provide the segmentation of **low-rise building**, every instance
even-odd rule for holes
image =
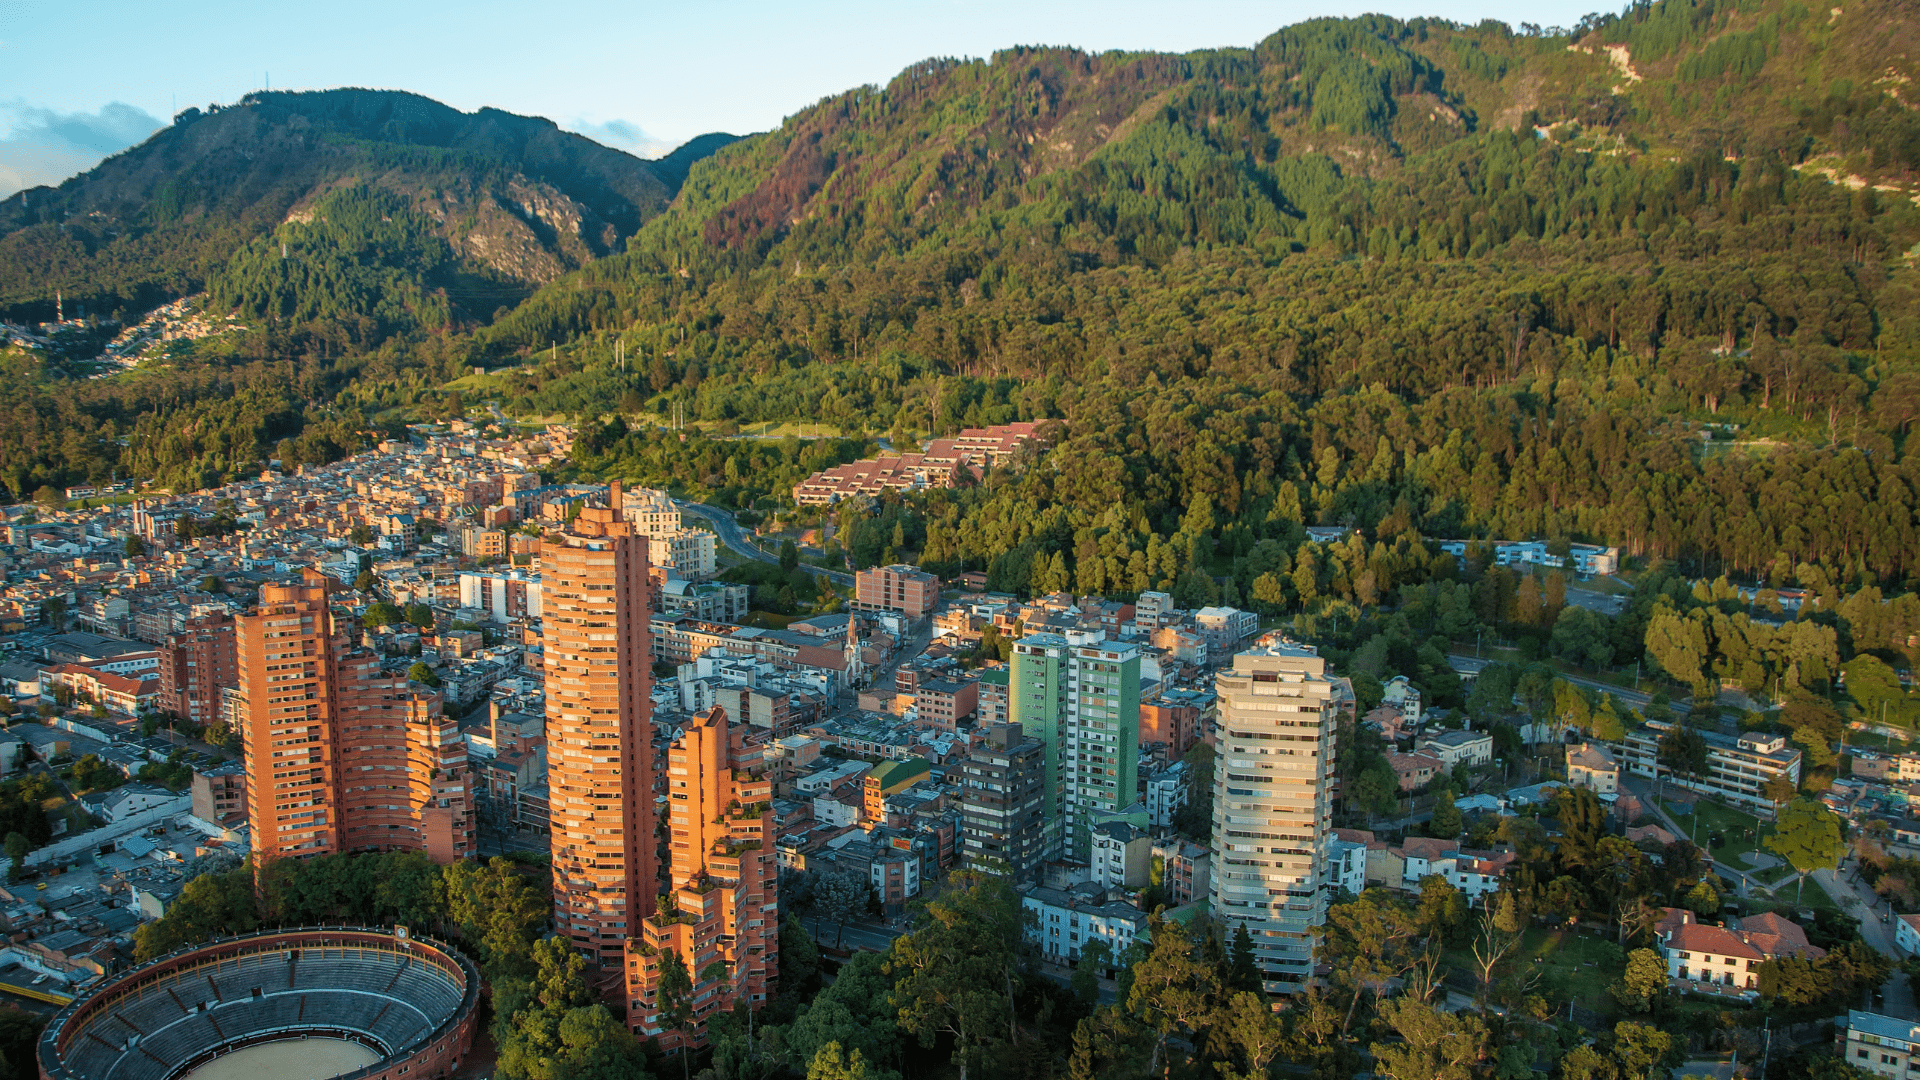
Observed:
[[[1493,743],[1491,733],[1486,731],[1458,730],[1442,732],[1420,738],[1416,743],[1416,750],[1436,756],[1449,769],[1462,764],[1472,767],[1490,764],[1493,758]]]
[[[1920,1070],[1920,1023],[1887,1015],[1850,1009],[1845,1026],[1836,1035],[1836,1053],[1848,1064],[1888,1080],[1902,1080]]]
[[[1613,755],[1605,746],[1591,743],[1581,743],[1567,746],[1567,768],[1569,784],[1576,787],[1586,787],[1598,794],[1614,794],[1618,792],[1619,769]]]
[[[1769,913],[1730,919],[1725,927],[1698,923],[1690,910],[1669,908],[1656,927],[1656,937],[1668,963],[1669,984],[1677,989],[1698,990],[1711,987],[1714,992],[1745,998],[1757,997],[1758,966],[1769,960],[1791,956],[1818,960],[1826,951],[1809,944],[1803,928],[1779,916]]]
[[[1094,940],[1106,943],[1113,958],[1122,955],[1136,940],[1147,938],[1148,914],[1131,904],[1105,900],[1105,889],[1089,881],[1065,889],[1036,885],[1023,887],[1022,907],[1034,916],[1028,927],[1029,940],[1038,945],[1045,958],[1055,963],[1070,964],[1078,960],[1082,949]]]
[[[1432,781],[1434,777],[1446,771],[1443,763],[1438,757],[1426,752],[1410,754],[1389,752],[1386,756],[1388,765],[1395,772],[1400,791],[1413,791]]]
[[[1648,721],[1644,727],[1629,730],[1619,746],[1618,762],[1632,774],[1647,777],[1664,776],[1667,782],[1689,789],[1714,794],[1734,803],[1769,810],[1776,804],[1762,790],[1778,776],[1797,788],[1801,779],[1802,751],[1791,746],[1784,735],[1750,731],[1734,738],[1714,731],[1696,731],[1707,747],[1707,773],[1700,777],[1675,773],[1659,761],[1659,741],[1674,725],[1665,721]]]
[[[1153,842],[1148,834],[1122,821],[1106,821],[1092,827],[1090,839],[1091,880],[1106,889],[1141,888],[1149,884]]]
[[[1188,801],[1187,769],[1185,761],[1176,761],[1149,774],[1145,782],[1145,804],[1150,825],[1159,829],[1172,828],[1174,816]]]

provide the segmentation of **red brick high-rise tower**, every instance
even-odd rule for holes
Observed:
[[[377,655],[352,643],[352,620],[331,611],[325,577],[311,571],[301,585],[266,585],[254,611],[236,620],[235,645],[239,687],[246,704],[244,727],[248,814],[257,867],[279,857],[308,857],[346,851],[423,850],[444,864],[471,853],[473,844],[468,764],[464,744],[451,721],[441,713],[438,695],[413,691],[404,675],[385,674]]]
[[[679,1047],[690,1033],[663,1025],[660,985],[668,955],[677,955],[693,980],[694,1044],[704,1043],[706,1018],[744,999],[755,1010],[765,1005],[778,973],[777,857],[770,780],[746,771],[748,724],[732,723],[718,706],[692,718],[667,753],[667,784],[673,909],[649,916],[627,955],[629,1025],[637,1035],[658,1037],[664,1050]]]
[[[543,631],[555,924],[607,976],[623,969],[627,943],[653,909],[658,889],[650,708],[648,540],[622,519],[620,487],[613,485],[608,507],[585,507],[565,531],[546,535],[542,547]]]

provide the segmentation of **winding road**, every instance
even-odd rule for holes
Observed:
[[[731,513],[714,506],[676,499],[675,504],[683,510],[698,515],[713,525],[716,534],[727,548],[742,556],[764,562],[778,563],[777,555],[767,552],[754,542],[748,533],[740,527]],[[855,582],[852,574],[802,563],[802,569],[826,577],[837,584],[852,587]]]

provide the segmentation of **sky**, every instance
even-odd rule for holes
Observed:
[[[1098,52],[1113,49],[1174,51],[1253,44],[1283,26],[1316,16],[1365,13],[1570,25],[1591,9],[1592,0],[1376,0],[1025,0],[865,0],[675,0],[499,2],[492,0],[342,0],[300,5],[208,0],[185,4],[96,0],[0,0],[0,198],[28,185],[57,182],[150,135],[180,108],[233,102],[252,90],[357,86],[417,91],[469,112],[485,105],[542,117],[613,146],[651,158],[707,131],[764,131],[821,98],[864,84],[884,84],[902,68],[930,56],[985,57],[1010,45],[1071,45]]]

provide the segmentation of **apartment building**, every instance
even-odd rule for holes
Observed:
[[[1214,780],[1214,859],[1210,888],[1212,910],[1229,922],[1246,926],[1269,993],[1302,990],[1312,973],[1313,936],[1325,920],[1329,898],[1322,879],[1326,843],[1329,839],[1336,705],[1324,660],[1307,647],[1277,642],[1236,655],[1231,668],[1216,675],[1220,722]]]
[[[1040,741],[1025,737],[1017,725],[1001,724],[989,729],[987,744],[976,749],[960,767],[963,847],[968,864],[975,869],[1011,874],[1016,883],[1031,880],[1044,860],[1045,832],[1045,747]]]
[[[855,576],[855,594],[853,606],[858,611],[897,611],[911,618],[921,618],[930,614],[940,601],[939,581],[935,576],[912,566],[897,564],[860,570]]]
[[[1184,701],[1144,702],[1140,707],[1140,742],[1144,750],[1159,761],[1178,762],[1199,736],[1200,709],[1196,703]]]
[[[547,534],[542,551],[542,607],[555,926],[598,969],[630,971],[629,945],[638,941],[638,924],[653,912],[657,893],[647,543],[623,517],[620,484],[610,488],[607,506],[585,506],[564,531]]]
[[[1836,1053],[1850,1065],[1890,1080],[1901,1080],[1920,1071],[1920,1024],[1891,1016],[1859,1010],[1849,1010],[1846,1024],[1836,1033]]]
[[[404,676],[384,673],[378,655],[355,645],[352,620],[331,610],[325,576],[310,570],[301,585],[263,585],[258,607],[235,622],[238,698],[243,704],[248,817],[257,867],[276,857],[308,857],[345,851],[422,850],[443,864],[472,853],[474,841],[466,747],[453,722],[441,713],[438,695],[415,691]]]
[[[914,700],[918,726],[948,732],[955,732],[960,721],[972,718],[978,709],[979,690],[980,684],[974,680],[953,681],[942,679],[931,679],[917,685]]]
[[[459,604],[462,608],[479,610],[489,622],[504,624],[520,619],[540,618],[542,614],[540,581],[519,571],[493,572],[461,572],[458,577]]]
[[[1105,942],[1112,957],[1119,957],[1148,930],[1149,915],[1130,903],[1104,900],[1105,889],[1091,882],[1084,882],[1065,890],[1042,886],[1023,886],[1022,907],[1033,916],[1027,928],[1028,939],[1038,945],[1045,958],[1055,963],[1075,963],[1084,947],[1095,941]]]
[[[1098,812],[1115,812],[1135,801],[1139,760],[1141,647],[1131,642],[1108,642],[1100,631],[1031,635],[1015,643],[1009,686],[1011,717],[1028,736],[1046,745],[1049,858],[1065,853],[1084,862],[1089,856],[1091,816]]]
[[[778,868],[771,782],[759,774],[759,746],[747,747],[748,726],[729,723],[725,710],[713,709],[692,718],[665,754],[671,889],[664,898],[670,905],[642,919],[625,957],[629,1027],[640,1038],[658,1038],[663,1050],[706,1043],[706,1020],[744,1000],[751,1009],[762,1008],[775,987],[779,961]],[[668,955],[677,956],[693,979],[693,1030],[670,1026],[662,1016],[660,987]]]
[[[190,619],[183,630],[168,634],[160,649],[159,682],[159,707],[194,723],[204,725],[220,717],[221,688],[238,686],[238,673],[234,618],[223,613]]]
[[[1775,804],[1761,790],[1776,777],[1783,777],[1797,789],[1801,778],[1802,752],[1790,745],[1784,735],[1749,732],[1736,737],[1703,730],[1698,732],[1707,747],[1707,771],[1699,777],[1677,774],[1659,761],[1658,742],[1675,725],[1665,721],[1648,721],[1643,728],[1631,729],[1618,746],[1620,767],[1642,777],[1664,776],[1668,782],[1689,789],[1717,795],[1728,801],[1770,811]]]
[[[190,790],[192,813],[203,821],[219,824],[229,824],[245,820],[247,812],[245,763],[241,761],[230,761],[193,774]]]
[[[696,579],[710,576],[716,572],[717,558],[714,533],[695,530],[683,530],[672,534],[648,537],[649,558],[654,566],[671,568],[682,578]]]

